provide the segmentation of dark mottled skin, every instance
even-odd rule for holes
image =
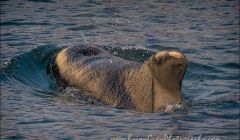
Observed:
[[[56,60],[56,64],[58,68],[60,77],[69,85],[76,87],[92,96],[96,98],[105,104],[113,107],[134,110],[144,112],[157,112],[162,107],[172,103],[180,103],[182,99],[181,94],[181,83],[183,76],[173,84],[177,83],[177,87],[172,86],[173,92],[171,96],[168,96],[168,91],[172,91],[165,87],[164,85],[168,85],[169,82],[163,82],[163,84],[159,86],[161,80],[153,77],[162,78],[166,78],[158,74],[154,74],[158,71],[160,65],[166,61],[173,58],[167,55],[163,57],[154,59],[155,55],[151,57],[143,64],[131,61],[128,61],[118,57],[116,57],[101,49],[97,47],[93,46],[89,46],[79,45],[80,46],[69,47],[63,50],[57,55]],[[175,100],[175,96],[180,96],[178,97]],[[183,71],[185,72],[185,66]],[[155,99],[157,96],[159,99]]]

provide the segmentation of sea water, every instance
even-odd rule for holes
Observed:
[[[112,139],[178,139],[203,138],[235,140],[239,140],[239,65],[239,0],[197,0],[193,1],[183,0],[178,1],[172,0],[122,0],[83,0],[79,1],[71,0],[1,0],[0,4],[1,16],[1,108],[1,139]],[[187,107],[173,111],[154,113],[144,113],[113,108],[100,105],[85,103],[72,96],[75,90],[67,90],[56,84],[47,72],[48,66],[55,54],[64,46],[76,45],[80,43],[93,44],[101,46],[114,55],[133,61],[143,62],[155,52],[163,50],[176,50],[182,52],[188,59],[189,64],[183,82],[183,97]]]

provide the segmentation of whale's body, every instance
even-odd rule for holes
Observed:
[[[59,52],[55,60],[55,62],[58,68],[58,72],[61,78],[69,85],[78,88],[99,100],[103,103],[117,108],[121,108],[145,112],[157,112],[164,108],[170,104],[182,103],[181,83],[187,66],[187,60],[180,52],[160,52],[155,54],[142,64],[137,62],[125,60],[121,58],[112,55],[100,48],[93,46],[80,45],[66,48]]]

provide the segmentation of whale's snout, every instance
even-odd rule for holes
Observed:
[[[186,57],[181,53],[177,51],[162,51],[152,56],[150,68],[152,73],[153,79],[153,89],[154,93],[153,112],[157,112],[157,111],[161,110],[162,107],[171,104],[177,104],[182,102],[182,94],[181,90],[182,86],[182,81],[184,77],[187,66],[188,65]]]
[[[163,83],[167,87],[171,87],[172,89],[176,89],[176,88],[180,90],[181,88],[181,84],[186,70],[188,65],[186,57],[180,52],[176,51],[162,51],[152,56],[152,63],[151,67],[153,76],[161,83]]]
[[[160,51],[162,52],[158,52],[154,57],[154,59],[158,64],[162,64],[168,61],[169,60],[173,60],[177,63],[183,65],[187,65],[187,60],[185,56],[181,53],[176,51]]]

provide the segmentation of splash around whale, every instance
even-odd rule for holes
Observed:
[[[183,103],[181,87],[182,89],[182,81],[188,64],[186,58],[182,53],[175,51],[161,51],[152,55],[149,59],[142,63],[126,60],[122,58],[114,56],[108,52],[94,45],[78,45],[65,48],[58,53],[53,62],[57,69],[52,70],[52,75],[58,76],[66,85],[75,87],[94,98],[95,98],[104,104],[114,107],[142,112],[157,112],[165,110],[169,104],[179,104]]]

